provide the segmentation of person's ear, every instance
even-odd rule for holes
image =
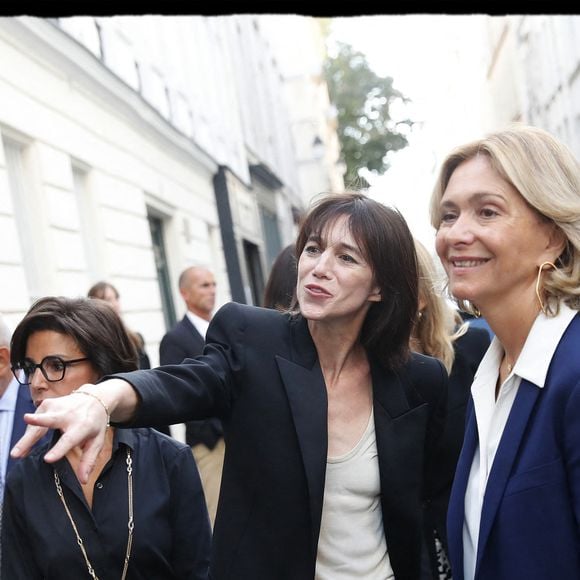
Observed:
[[[562,229],[555,224],[552,224],[546,244],[545,250],[549,257],[549,261],[554,262],[557,260],[564,251],[568,243],[568,239]]]
[[[370,293],[368,297],[368,300],[372,302],[381,302],[382,300],[380,289],[377,285]]]
[[[10,349],[5,346],[0,346],[0,374],[4,374],[8,370],[10,370]]]

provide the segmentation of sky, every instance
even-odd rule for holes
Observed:
[[[411,119],[420,122],[409,138],[410,146],[392,156],[390,169],[381,177],[372,181],[369,194],[383,203],[397,207],[405,217],[414,235],[429,248],[433,250],[434,232],[429,221],[428,204],[437,169],[444,156],[455,146],[482,135],[482,85],[485,73],[484,17],[476,15],[413,15],[332,18],[332,37],[347,42],[366,56],[371,69],[380,76],[391,76],[394,80],[394,87],[413,100],[407,112]]]

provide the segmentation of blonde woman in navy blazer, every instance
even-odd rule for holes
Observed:
[[[580,315],[580,165],[564,145],[544,131],[517,124],[454,150],[444,162],[432,196],[432,222],[437,230],[436,249],[449,277],[449,290],[462,306],[485,317],[495,336],[475,375],[467,415],[466,434],[454,481],[448,513],[448,541],[454,580],[580,579]]]
[[[115,420],[144,425],[161,418],[168,423],[217,415],[223,419],[226,447],[222,485],[214,531],[210,578],[239,580],[376,579],[419,579],[424,548],[422,522],[425,472],[432,468],[432,452],[442,431],[446,402],[447,373],[438,359],[409,353],[409,337],[417,310],[417,266],[412,236],[401,214],[357,192],[322,197],[304,220],[297,240],[298,272],[296,312],[284,312],[232,303],[222,306],[210,323],[203,355],[176,365],[121,375],[96,385],[82,386],[96,397],[70,397],[60,406],[49,401],[28,421],[62,427],[66,433],[46,459],[52,461],[66,449],[65,438],[87,440],[88,449],[79,475],[85,478],[104,427],[104,404]],[[351,463],[355,459],[345,478],[335,474]],[[33,438],[32,431],[21,444],[24,448]],[[335,495],[329,490],[342,487]]]

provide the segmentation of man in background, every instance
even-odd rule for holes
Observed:
[[[0,317],[0,500],[3,499],[4,483],[6,475],[15,461],[9,455],[10,450],[13,446],[24,433],[26,425],[23,419],[23,414],[35,411],[28,387],[19,385],[11,370],[10,357],[10,348],[11,332],[1,314]]]
[[[216,296],[216,284],[214,276],[206,267],[193,266],[184,270],[179,277],[179,291],[186,305],[187,310],[182,320],[178,322],[164,336],[161,341],[159,351],[161,365],[179,364],[186,358],[201,355],[205,342],[205,336],[214,309]],[[191,446],[201,477],[211,522],[213,526],[218,501],[225,446],[221,421],[216,418],[207,420],[186,422],[186,443]]]
[[[11,331],[0,313],[0,527],[1,519],[5,479],[8,473],[16,461],[9,456],[10,450],[23,435],[26,427],[23,417],[24,413],[33,413],[35,409],[30,394],[29,386],[19,384],[12,372],[10,361],[10,351]],[[49,438],[48,433],[38,442],[37,446],[45,443]]]

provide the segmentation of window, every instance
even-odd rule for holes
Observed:
[[[148,209],[148,219],[150,228],[153,247],[156,270],[162,304],[163,314],[166,328],[169,329],[175,324],[176,320],[175,310],[171,290],[171,285],[164,238],[164,220],[160,217],[153,215]]]
[[[246,292],[248,303],[258,306],[262,304],[264,289],[264,284],[259,249],[257,245],[243,239],[243,245],[246,269],[248,277],[249,287]]]
[[[44,218],[43,212],[38,210],[35,200],[35,192],[30,177],[30,173],[26,171],[25,154],[26,146],[20,142],[2,136],[9,184],[22,256],[22,261],[30,300],[32,301],[44,295],[46,286],[46,264],[43,260],[41,252],[42,245],[37,242],[42,237]]]

